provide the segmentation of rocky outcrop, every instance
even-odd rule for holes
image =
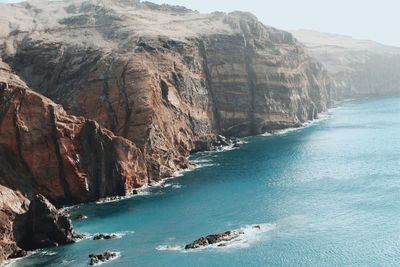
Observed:
[[[338,98],[351,98],[360,96],[375,95],[400,95],[400,48],[396,47],[387,46],[371,41],[354,39],[348,36],[337,35],[304,30],[299,31],[292,31],[296,38],[303,42],[314,57],[324,64],[334,80]]]
[[[202,237],[190,243],[185,246],[185,250],[188,250],[202,248],[207,246],[217,244],[218,246],[222,246],[225,244],[221,242],[226,242],[231,241],[237,238],[241,235],[245,233],[241,231],[226,231],[226,232],[218,234],[214,234],[206,236],[207,237]]]
[[[123,195],[147,183],[148,179],[146,167],[141,151],[129,140],[116,136],[111,132],[101,127],[96,122],[79,117],[68,115],[61,107],[50,100],[30,90],[3,62],[0,69],[0,83],[2,87],[0,91],[0,184],[15,190],[19,190],[30,197],[40,192],[55,203],[75,203],[89,201],[108,196]]]
[[[34,196],[31,202],[19,192],[0,185],[0,261],[11,258],[26,256],[30,250],[75,242],[80,236],[73,232],[71,223],[67,216],[61,213],[45,198],[41,195]]]
[[[118,253],[114,252],[107,251],[101,254],[90,254],[89,257],[90,258],[89,265],[96,265],[115,259],[118,255]]]
[[[94,240],[105,240],[114,239],[118,238],[118,235],[114,234],[98,234],[94,236],[93,239]]]
[[[199,150],[219,134],[230,136],[247,136],[283,128],[299,126],[306,121],[316,118],[318,113],[325,110],[329,105],[333,96],[329,78],[323,68],[309,57],[301,45],[288,33],[263,25],[252,15],[244,12],[202,14],[183,8],[124,0],[86,1],[69,0],[64,2],[57,1],[46,3],[37,2],[5,5],[0,14],[11,21],[3,30],[0,39],[3,43],[1,55],[31,87],[63,106],[68,113],[94,120],[117,135],[129,139],[140,149],[146,163],[149,180],[156,181],[190,165],[186,158],[191,152]]]
[[[71,222],[67,215],[60,213],[46,198],[41,195],[36,195],[30,203],[28,212],[24,216],[24,227],[20,230],[24,233],[18,242],[20,246],[27,250],[30,250],[55,246],[72,243],[79,237],[73,231]]]
[[[28,210],[29,201],[20,193],[0,185],[0,262],[6,259],[15,257],[24,256],[26,252],[17,245],[17,241],[21,239],[20,231],[17,229],[21,230],[21,223],[15,219],[18,218]]]

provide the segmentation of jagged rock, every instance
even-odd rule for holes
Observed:
[[[130,193],[134,189],[147,184],[148,179],[146,165],[141,151],[129,140],[116,136],[111,132],[103,128],[96,122],[79,117],[68,115],[61,106],[57,105],[47,98],[30,90],[20,78],[9,70],[8,66],[0,61],[2,68],[0,68],[0,81],[8,85],[0,91],[0,183],[12,189],[17,189],[27,194],[42,193],[54,203],[59,204],[93,201],[102,198]]]
[[[131,140],[140,150],[146,163],[148,180],[155,181],[170,176],[183,167],[190,165],[186,159],[190,152],[213,148],[207,140],[219,134],[230,136],[243,136],[260,134],[270,130],[292,127],[314,118],[328,107],[332,99],[330,80],[324,69],[310,57],[291,34],[263,25],[251,14],[242,12],[205,14],[166,5],[145,4],[129,1],[85,1],[71,0],[67,2],[56,1],[48,5],[39,1],[31,3],[30,9],[23,4],[6,5],[0,12],[0,16],[9,21],[0,40],[4,45],[1,51],[3,56],[30,86],[63,106],[68,113],[92,119],[115,134]],[[37,17],[33,10],[41,10],[41,16]]]
[[[93,239],[94,240],[104,240],[102,239],[106,240],[118,238],[119,237],[115,234],[98,234],[94,236]]]
[[[240,231],[227,231],[227,232],[216,234],[209,235],[205,237],[202,237],[185,246],[185,250],[195,249],[203,247],[214,244],[218,244],[218,243],[230,241],[240,236],[240,235],[244,233]],[[222,246],[226,245],[222,243],[217,246]]]
[[[43,195],[36,195],[31,201],[28,212],[26,214],[26,220],[24,228],[24,234],[20,243],[22,247],[29,250],[54,246],[65,244],[73,243],[76,237],[73,231],[71,222],[67,215],[60,213]]]
[[[117,254],[118,253],[114,252],[107,251],[101,254],[90,254],[89,257],[90,258],[89,265],[94,265],[106,262],[107,261],[114,259],[116,256],[117,258]]]

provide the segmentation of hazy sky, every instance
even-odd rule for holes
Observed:
[[[265,24],[284,29],[311,29],[325,32],[338,33],[352,36],[358,38],[369,39],[392,45],[400,46],[400,0],[154,0],[152,2],[176,4],[183,5],[204,12],[208,12],[216,10],[225,11],[240,10],[249,11],[255,14]]]
[[[386,44],[400,46],[400,0],[149,0],[158,3],[165,3],[181,5],[204,12],[241,10],[253,12],[263,23],[283,29],[311,29],[325,32],[338,33],[352,36],[358,38],[369,39]],[[0,0],[0,2],[7,2],[7,0]]]

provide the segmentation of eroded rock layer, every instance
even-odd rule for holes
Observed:
[[[10,72],[9,67],[1,62],[0,76],[0,183],[14,190],[18,190],[29,196],[40,192],[55,203],[73,203],[84,202],[110,196],[122,195],[148,183],[147,169],[141,151],[129,140],[116,136],[111,132],[99,126],[96,122],[79,117],[68,115],[61,107],[50,100],[32,91],[14,74]]]
[[[233,136],[255,135],[271,130],[302,125],[305,121],[316,118],[317,114],[328,107],[333,96],[328,76],[322,67],[311,59],[291,34],[263,25],[251,14],[241,12],[202,14],[184,8],[133,1],[114,0],[100,1],[90,0],[85,2],[70,0],[65,2],[29,3],[6,5],[0,13],[11,22],[2,31],[2,56],[31,87],[60,104],[71,114],[92,119],[116,134],[132,141],[140,150],[145,160],[150,181],[158,180],[190,165],[186,158],[190,152],[199,150],[198,145],[213,139],[218,134]]]

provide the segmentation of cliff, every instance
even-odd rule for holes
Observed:
[[[19,190],[28,196],[38,193],[44,194],[55,203],[73,203],[84,202],[104,197],[124,194],[147,183],[146,169],[142,154],[138,148],[129,140],[116,136],[109,131],[99,126],[96,122],[79,117],[68,115],[61,107],[50,100],[30,90],[15,74],[11,73],[7,65],[0,62],[0,183],[14,190]]]
[[[311,54],[325,66],[335,81],[337,93],[340,98],[347,98],[370,95],[396,95],[400,94],[400,48],[383,45],[372,41],[354,39],[348,36],[337,35],[305,30],[300,30],[292,32],[296,38],[306,45]]]
[[[329,105],[332,95],[329,78],[321,65],[312,60],[291,34],[261,24],[253,15],[244,12],[201,14],[184,8],[136,1],[110,0],[100,1],[90,0],[85,2],[71,0],[63,2],[37,2],[7,5],[3,5],[0,15],[10,23],[3,28],[0,39],[2,56],[30,87],[61,105],[71,114],[95,120],[102,126],[136,144],[145,157],[150,181],[170,176],[179,169],[190,166],[186,158],[198,145],[211,140],[218,134],[233,136],[253,135],[281,128],[296,126],[315,117]]]
[[[68,204],[92,201],[100,198],[125,194],[148,183],[146,166],[142,153],[131,141],[116,136],[93,121],[67,114],[62,107],[56,104],[49,99],[30,90],[18,76],[12,72],[9,66],[0,60],[0,219],[1,223],[0,236],[0,260],[25,254],[19,247],[30,249],[38,248],[54,244],[72,242],[67,218],[57,214],[56,209],[42,197],[32,203],[28,210],[29,201],[39,192],[57,204]]]
[[[219,134],[235,137],[254,135],[288,127],[296,127],[309,120],[315,119],[318,113],[326,110],[335,96],[330,79],[323,67],[309,56],[301,44],[289,33],[263,25],[252,15],[244,12],[202,14],[180,7],[125,0],[90,0],[86,1],[69,0],[47,2],[36,1],[27,3],[0,5],[0,58],[7,63],[0,62],[0,185],[14,193],[23,209],[7,213],[6,220],[10,225],[5,233],[13,233],[12,224],[17,214],[26,214],[26,202],[39,193],[58,205],[91,201],[100,198],[130,193],[135,189],[172,175],[178,170],[192,166],[187,157],[193,152],[209,148]],[[4,239],[13,239],[6,234]]]

